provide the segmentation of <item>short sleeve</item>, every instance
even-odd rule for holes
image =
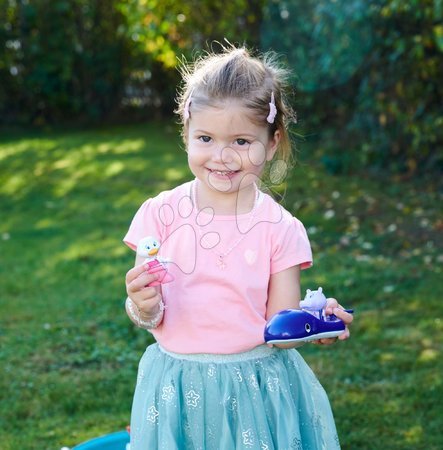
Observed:
[[[271,274],[277,273],[290,267],[300,265],[301,269],[305,269],[311,267],[313,263],[312,252],[306,230],[302,223],[297,219],[293,217],[288,221],[284,221],[280,230],[274,242],[274,248],[271,259]]]
[[[159,210],[158,205],[156,205],[155,199],[149,199],[144,202],[136,213],[124,238],[123,237],[123,242],[131,248],[131,249],[136,250],[138,242],[143,238],[147,236],[153,236],[162,241],[162,225],[159,216]]]

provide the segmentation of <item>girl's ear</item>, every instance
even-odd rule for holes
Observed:
[[[281,137],[280,130],[277,129],[272,137],[269,142],[267,151],[266,158],[267,161],[271,161],[273,158],[278,148],[280,141]]]

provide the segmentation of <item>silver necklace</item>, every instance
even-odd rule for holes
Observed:
[[[252,209],[250,213],[250,216],[246,232],[241,234],[241,235],[226,251],[222,252],[214,250],[220,243],[219,241],[215,246],[211,246],[206,240],[206,236],[203,233],[200,226],[196,220],[196,223],[199,232],[200,242],[205,242],[207,249],[211,250],[217,257],[216,264],[218,268],[222,270],[226,269],[227,265],[225,258],[242,242],[251,228],[252,223],[255,217],[260,192],[255,183],[254,182],[255,191],[255,195],[254,204]],[[191,199],[195,207],[198,211],[197,198],[197,181],[195,180],[191,186]]]

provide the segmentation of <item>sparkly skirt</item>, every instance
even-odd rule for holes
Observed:
[[[305,450],[332,450],[340,448],[333,417],[326,393],[311,370],[297,351],[260,346],[248,352],[230,355],[203,354],[187,355],[170,353],[155,344],[148,347],[140,362],[131,418],[131,450],[237,450],[241,449],[278,450],[300,449]]]

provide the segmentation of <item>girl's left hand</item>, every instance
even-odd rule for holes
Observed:
[[[333,344],[338,340],[345,340],[350,337],[350,333],[348,327],[353,321],[353,315],[347,312],[339,305],[337,300],[333,298],[328,298],[327,303],[325,309],[326,314],[329,315],[333,314],[340,319],[345,323],[346,327],[343,333],[339,336],[335,338],[330,338],[320,339],[312,342],[312,343],[322,345],[329,345]]]

